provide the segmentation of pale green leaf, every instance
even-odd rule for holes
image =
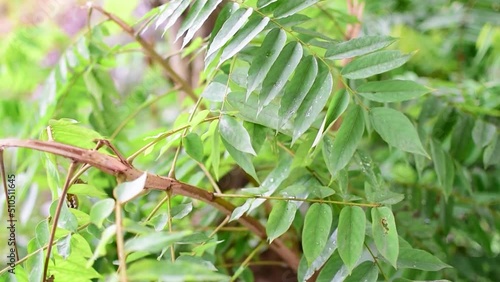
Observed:
[[[76,217],[70,210],[67,204],[68,203],[64,203],[61,207],[60,216],[59,215],[59,220],[57,223],[57,227],[64,229],[69,231],[76,232],[76,231],[78,227],[78,221]],[[50,207],[50,213],[52,217],[54,217],[58,201],[59,200],[55,200]],[[66,202],[66,198],[64,201]]]
[[[401,66],[405,63],[411,58],[411,54],[403,54],[398,51],[390,50],[385,50],[376,52],[356,58],[342,69],[341,74],[346,78],[353,79],[357,79],[366,78],[378,74],[383,73]]]
[[[277,58],[283,48],[285,44],[286,39],[286,35],[284,31],[280,29],[272,29],[266,36],[261,46],[258,50],[250,66],[248,74],[247,95],[247,99],[250,94],[259,86],[267,75],[271,67]]]
[[[175,24],[179,18],[188,7],[190,3],[190,1],[180,1],[180,2],[175,9],[168,18],[168,22],[165,25],[163,34],[165,34],[167,30]]]
[[[228,83],[228,76],[225,74],[218,74],[207,87],[206,86],[204,90],[201,95],[201,96],[210,101],[215,102],[222,102],[227,94],[231,91],[230,90]]]
[[[305,217],[304,226],[302,234],[302,243],[303,251],[309,265],[321,254],[327,242],[332,222],[332,209],[328,204],[318,203],[314,203],[308,210]]]
[[[293,143],[310,127],[322,110],[326,103],[332,91],[333,85],[333,79],[329,71],[328,66],[320,62],[318,65],[318,74],[312,86],[297,111],[297,115],[294,121],[294,129],[292,143]]]
[[[71,233],[58,240],[56,246],[58,254],[65,260],[68,258],[71,253]]]
[[[203,150],[203,143],[199,135],[195,133],[192,132],[188,134],[183,138],[183,143],[187,154],[192,157],[195,161],[202,162],[203,160],[204,153]]]
[[[187,43],[192,39],[195,34],[201,27],[209,17],[216,8],[217,8],[218,4],[222,2],[222,0],[208,0],[208,2],[206,3],[198,14],[193,24],[192,24],[183,40],[182,47],[186,46]],[[214,28],[213,32],[216,32]],[[190,1],[185,1],[188,2]]]
[[[253,10],[251,8],[245,9],[241,8],[243,9],[239,9],[231,15],[223,25],[217,34],[214,38],[207,52],[206,57],[208,57],[217,51],[225,45],[231,38],[245,23],[252,13]]]
[[[282,1],[280,5],[274,10],[274,17],[278,19],[290,16],[318,2],[320,0],[288,0],[286,1]]]
[[[93,205],[90,211],[90,221],[98,227],[101,228],[102,226],[103,221],[112,213],[115,207],[115,202],[113,199],[107,198],[109,199],[104,199],[97,202]]]
[[[484,121],[478,118],[475,122],[472,132],[472,137],[475,144],[480,147],[484,147],[490,143],[493,139],[494,138],[496,133],[497,133],[497,127],[493,124]]]
[[[145,281],[193,281],[222,282],[231,281],[229,276],[213,271],[209,267],[191,261],[181,260],[177,260],[173,263],[169,261],[161,261],[150,259],[144,259],[132,264],[127,270],[127,276],[130,281],[136,281],[140,282]]]
[[[416,98],[421,96],[429,92],[429,89],[413,81],[405,80],[388,80],[384,81],[378,81],[368,82],[359,86],[356,90],[358,94],[367,99],[370,100],[383,103],[390,102],[399,102],[408,100]]]
[[[422,155],[428,157],[428,155],[421,143],[417,132],[410,120],[402,113],[390,108],[378,107],[376,108],[372,108],[369,113],[370,119],[374,129],[382,138],[386,142],[390,145],[408,152]]]
[[[325,136],[323,146],[323,155],[328,169],[333,177],[348,164],[352,157],[363,134],[365,126],[364,121],[363,111],[361,107],[357,105],[353,105],[347,113],[339,130],[336,135],[336,139],[332,142],[329,137]]]
[[[397,263],[398,268],[406,268],[417,269],[425,271],[438,271],[445,268],[451,268],[451,266],[441,261],[440,259],[425,251],[411,248],[401,248],[399,254],[398,258]]]
[[[268,221],[266,225],[266,233],[270,242],[277,238],[287,231],[290,227],[295,217],[296,212],[298,207],[296,203],[292,201],[279,201],[274,205],[269,217]]]
[[[188,29],[192,27],[200,12],[207,2],[207,0],[195,0],[189,11],[186,16],[183,20],[179,29],[176,36],[175,41],[177,41]]]
[[[173,0],[163,6],[161,11],[160,12],[156,22],[156,29],[166,21],[181,4],[183,2],[187,2],[183,0]]]
[[[455,173],[453,160],[449,154],[445,152],[440,143],[432,139],[430,143],[431,145],[431,152],[432,158],[440,186],[443,191],[446,198],[446,200],[451,193],[453,188],[453,184],[455,176]]]
[[[314,82],[318,71],[318,67],[316,59],[312,56],[303,57],[299,64],[291,81],[286,84],[285,91],[281,101],[281,105],[279,110],[280,122],[280,126],[284,121],[288,121],[297,110],[306,96]]]
[[[107,196],[103,189],[99,189],[92,185],[86,184],[72,184],[69,190],[69,193],[81,196],[86,196],[102,198],[106,198]]]
[[[242,152],[251,154],[256,155],[256,153],[252,147],[250,137],[247,131],[237,120],[232,117],[227,115],[223,115],[219,121],[219,131],[223,139],[229,144],[236,149]]]
[[[158,252],[183,238],[191,233],[191,231],[183,231],[178,233],[162,232],[156,232],[138,236],[130,239],[125,242],[125,251],[127,252],[144,251],[153,253]]]
[[[338,232],[338,251],[341,257],[349,271],[351,273],[362,254],[365,235],[365,227],[366,221],[365,214],[362,208],[354,206],[347,206],[342,209],[339,217]]]
[[[397,268],[397,263],[399,251],[399,239],[398,234],[396,228],[394,216],[390,208],[386,207],[378,207],[371,210],[372,220],[372,233],[374,240],[376,246],[381,255],[389,261],[391,265]]]
[[[115,198],[121,203],[124,203],[132,199],[140,194],[144,189],[146,181],[147,175],[146,171],[143,174],[136,179],[132,181],[125,182],[118,184],[114,191]]]
[[[288,79],[299,63],[302,57],[303,52],[302,47],[298,42],[289,42],[283,49],[270,69],[263,82],[262,90],[259,96],[259,113],[262,108],[266,106],[278,95],[285,85]]]
[[[240,51],[257,35],[266,27],[269,22],[269,18],[267,17],[262,18],[259,16],[255,16],[248,21],[234,36],[230,41],[228,45],[224,49],[220,58],[219,65],[220,65]]]
[[[352,39],[348,41],[339,43],[332,46],[326,51],[325,56],[327,58],[336,60],[340,59],[344,59],[367,54],[383,48],[393,43],[397,39],[387,36],[366,36],[358,38]]]
[[[96,144],[94,141],[96,139],[105,139],[99,133],[91,129],[79,124],[77,121],[69,119],[61,119],[57,120],[49,120],[49,129],[51,133],[53,140],[58,142],[75,146],[84,148],[89,149],[95,148]]]

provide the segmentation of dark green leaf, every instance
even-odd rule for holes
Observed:
[[[486,168],[490,166],[491,165],[499,164],[500,162],[500,141],[498,135],[497,136],[486,148],[485,148],[483,157],[483,161],[484,165]]]
[[[349,271],[351,273],[362,254],[365,235],[365,228],[366,222],[365,213],[361,207],[346,206],[341,210],[338,227],[338,251],[341,257]]]
[[[332,208],[327,204],[314,203],[309,209],[306,214],[302,236],[302,241],[303,251],[309,265],[321,254],[327,242],[330,231],[330,227],[332,223]]]
[[[375,130],[382,138],[386,142],[390,145],[408,152],[422,155],[428,157],[428,155],[421,143],[417,132],[410,120],[402,113],[393,109],[389,108],[377,107],[379,108],[372,108],[369,113],[372,124]]]
[[[328,282],[335,281],[336,276],[339,271],[341,271],[343,266],[343,262],[338,252],[335,252],[326,262],[320,272],[316,281],[317,282]]]
[[[231,156],[242,169],[255,179],[258,179],[251,159],[250,154],[242,152],[231,145],[223,138],[222,141],[225,147]]]
[[[318,71],[318,67],[316,59],[312,56],[307,56],[302,59],[297,68],[292,80],[286,84],[285,92],[281,100],[281,105],[279,110],[280,122],[280,126],[284,121],[288,121],[297,110],[306,96],[314,82]]]
[[[335,177],[337,173],[347,165],[351,159],[364,132],[364,122],[363,111],[361,107],[355,104],[347,113],[345,118],[338,132],[337,132],[335,140],[332,141],[329,137],[325,136],[323,146],[323,154],[327,167],[331,174],[331,175]]]
[[[299,63],[302,57],[303,52],[302,47],[298,42],[289,42],[283,49],[270,69],[263,82],[262,90],[259,96],[259,113],[262,108],[266,106],[278,95],[285,85],[288,79]]]
[[[372,232],[376,247],[380,253],[385,258],[396,268],[399,251],[399,241],[398,234],[396,229],[395,220],[392,212],[390,208],[386,207],[378,207],[371,210],[372,220]]]
[[[353,79],[357,79],[366,78],[378,74],[383,73],[401,66],[405,63],[411,58],[411,54],[406,55],[402,54],[398,51],[390,50],[385,50],[372,53],[355,59],[344,67],[340,73],[346,78]]]
[[[286,41],[286,36],[285,32],[278,28],[270,31],[266,36],[261,46],[255,56],[250,66],[248,74],[247,95],[247,99],[250,94],[259,86],[267,75],[271,67],[277,58],[284,46]]]
[[[251,154],[256,155],[256,153],[252,147],[250,137],[248,133],[244,127],[237,120],[232,117],[227,115],[223,115],[220,119],[219,124],[219,131],[223,139],[229,144],[236,149],[242,152]]]
[[[429,89],[415,82],[407,80],[388,80],[384,81],[378,81],[368,82],[359,86],[356,90],[358,94],[367,99],[370,100],[383,103],[390,102],[399,102],[408,100],[416,98],[421,96],[429,92]]]
[[[352,274],[345,279],[344,282],[356,282],[360,281],[367,282],[376,282],[378,278],[378,269],[376,265],[372,262],[370,261],[365,261],[355,268],[352,272]]]
[[[297,112],[293,127],[294,129],[292,143],[293,143],[309,128],[321,112],[327,101],[331,93],[333,86],[333,79],[329,71],[328,66],[320,62],[318,65],[318,74],[312,86],[304,99]]]
[[[453,187],[453,182],[455,177],[454,164],[452,159],[450,155],[446,152],[445,152],[440,143],[439,143],[433,139],[431,141],[431,153],[439,183],[443,191],[446,198],[451,194]]]
[[[364,55],[383,48],[393,43],[396,39],[391,37],[385,36],[363,36],[363,37],[352,39],[348,41],[336,44],[329,48],[325,54],[325,57],[336,60],[343,59]]]
[[[279,0],[258,0],[257,5],[258,8],[261,9]]]

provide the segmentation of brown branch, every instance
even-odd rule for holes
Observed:
[[[119,17],[105,10],[99,6],[91,6],[90,9],[94,9],[98,11],[104,15],[110,20],[115,23],[124,31],[136,40],[142,47],[150,58],[155,61],[165,70],[167,74],[172,80],[178,86],[195,102],[199,99],[198,98],[189,83],[177,74],[168,63],[161,55],[157,53],[153,46],[145,40],[135,31],[133,27],[129,25]]]
[[[20,147],[33,149],[62,156],[81,163],[86,163],[104,172],[128,181],[134,180],[143,174],[144,172],[133,167],[129,164],[124,163],[115,157],[101,153],[97,151],[84,149],[61,143],[49,141],[12,139],[0,139],[0,150],[9,147]],[[174,195],[180,195],[199,200],[207,203],[226,215],[231,215],[236,206],[221,198],[215,197],[213,193],[207,191],[191,185],[176,180],[176,179],[164,177],[148,173],[145,186],[145,189],[154,189],[158,190],[169,191]],[[276,239],[270,244],[270,248],[275,252],[297,273],[299,263],[299,259],[298,255],[288,248],[285,245],[280,239]],[[244,215],[237,220],[252,232],[263,240],[267,239],[265,228],[261,225],[259,221],[252,217]]]

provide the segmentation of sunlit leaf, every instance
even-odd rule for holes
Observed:
[[[274,14],[275,18],[283,18],[295,14],[300,11],[318,2],[320,0],[288,0],[286,1],[282,1],[280,5],[274,10]]]
[[[318,74],[312,86],[297,111],[297,115],[294,121],[294,129],[292,143],[293,143],[310,127],[324,107],[332,91],[333,85],[333,79],[329,71],[328,66],[323,63],[318,63]]]
[[[278,95],[285,85],[288,79],[299,63],[302,57],[303,52],[302,47],[298,42],[289,42],[283,49],[270,69],[263,82],[262,89],[259,98],[259,110],[266,106]]]
[[[329,48],[325,54],[325,57],[336,60],[343,59],[364,55],[383,48],[393,43],[396,39],[391,37],[385,36],[365,36],[353,39],[348,41],[339,43],[334,45]]]
[[[132,199],[140,194],[144,189],[146,181],[147,175],[146,171],[143,174],[136,179],[132,181],[120,183],[114,190],[114,193],[116,198],[120,203],[124,203]]]
[[[366,78],[378,74],[383,73],[401,66],[405,63],[411,58],[411,54],[406,55],[402,54],[398,51],[390,50],[385,50],[376,52],[356,58],[342,69],[341,74],[346,78],[353,79],[357,79]]]
[[[261,46],[258,50],[250,66],[248,74],[247,95],[247,99],[250,94],[259,86],[267,75],[271,67],[277,58],[283,48],[285,44],[286,39],[286,35],[284,31],[280,29],[272,29],[266,36]]]
[[[388,80],[384,81],[378,81],[368,82],[359,86],[356,90],[358,94],[367,99],[370,100],[383,103],[390,102],[399,102],[408,100],[416,98],[421,96],[429,92],[429,89],[415,82],[407,80]]]
[[[233,13],[227,20],[223,25],[217,34],[214,38],[207,52],[206,57],[208,57],[217,51],[225,45],[230,39],[245,23],[252,13],[253,10],[251,8],[245,9],[242,8]]]
[[[289,120],[298,109],[314,82],[318,71],[317,60],[312,56],[308,56],[303,58],[299,64],[291,81],[286,84],[284,94],[281,100],[281,105],[279,111],[280,121],[281,119],[280,126],[285,121]]]
[[[132,281],[209,281],[220,282],[225,281],[229,281],[230,277],[211,270],[204,265],[200,265],[191,261],[181,260],[174,263],[167,261],[161,261],[149,259],[141,260],[131,265],[127,270],[128,274],[127,277]]]

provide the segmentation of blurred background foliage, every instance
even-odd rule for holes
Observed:
[[[386,0],[366,2],[361,29],[361,35],[390,35],[401,39],[394,47],[406,53],[417,50],[410,62],[389,74],[381,74],[377,79],[388,77],[414,79],[434,89],[432,93],[415,101],[401,103],[400,108],[417,122],[422,142],[429,146],[434,140],[441,144],[454,165],[454,188],[447,200],[441,195],[439,182],[430,160],[406,155],[390,149],[377,137],[365,140],[364,149],[370,148],[371,158],[393,190],[406,195],[406,200],[393,207],[400,235],[411,240],[411,245],[431,252],[454,268],[437,272],[409,271],[417,281],[444,278],[454,281],[497,281],[500,276],[500,212],[500,142],[498,132],[500,113],[500,4],[495,0],[469,1],[431,1]],[[47,0],[13,1],[0,0],[0,137],[38,138],[50,119],[71,118],[107,137],[113,136],[114,142],[125,155],[136,150],[145,144],[144,138],[173,128],[183,105],[191,105],[192,101],[167,94],[172,86],[160,69],[147,60],[136,43],[98,15],[88,15],[84,1]],[[42,154],[20,150],[16,158],[7,158],[7,165],[19,171],[18,204],[20,215],[18,238],[25,255],[29,239],[35,235],[34,226],[46,218],[50,201],[50,192]],[[104,0],[104,7],[131,23],[136,22],[158,3],[154,1],[138,1]],[[341,40],[334,26],[344,27],[350,22],[344,1],[322,1],[322,5],[344,20],[337,22],[318,15],[316,24],[320,32]],[[203,174],[184,154],[179,163],[178,178],[193,184],[204,185]],[[138,160],[137,165],[159,174],[166,174],[171,157],[164,155],[164,159],[157,163],[156,156],[166,147],[152,149],[158,154],[150,154]],[[172,51],[168,40],[161,37],[161,32],[149,29],[143,34],[164,55]],[[98,186],[113,187],[112,181],[98,172],[92,172],[88,177]],[[142,203],[142,207],[130,205],[131,210],[152,209],[147,200],[159,196],[152,192]],[[230,250],[235,259],[244,258],[244,246]],[[140,113],[132,118],[120,133],[115,132],[129,116],[139,108]],[[242,242],[248,239],[243,235],[234,235],[233,241]],[[353,184],[362,171],[350,172]],[[5,223],[5,207],[2,199],[0,213]],[[222,172],[229,171],[231,163],[222,163]],[[264,164],[258,172],[265,175],[270,171]],[[212,217],[201,223],[209,227]],[[212,145],[205,142],[206,153]],[[95,27],[89,32],[88,21]],[[178,224],[189,225],[187,220]],[[0,242],[4,241],[2,230]]]

